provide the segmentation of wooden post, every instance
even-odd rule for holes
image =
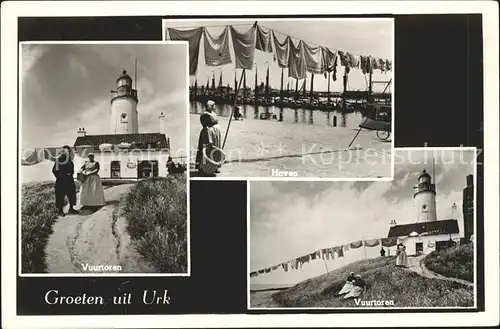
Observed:
[[[222,149],[224,148],[228,134],[229,130],[232,120],[234,113],[234,109],[236,105],[236,103],[238,91],[241,86],[243,79],[245,70],[243,70],[242,75],[240,79],[238,88],[235,92],[234,100],[231,112],[229,121],[224,138],[223,144],[222,145]]]

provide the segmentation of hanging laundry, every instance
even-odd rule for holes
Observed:
[[[381,242],[382,246],[387,247],[395,246],[397,243],[397,238],[395,237],[391,237],[393,238],[385,238],[381,239]]]
[[[312,260],[316,259],[317,253],[315,252],[313,253],[311,253],[310,256],[311,260]]]
[[[317,251],[316,252],[316,258],[319,259],[321,258],[321,251],[319,250]]]
[[[327,255],[328,259],[329,259],[333,260],[335,257],[334,249],[333,248],[329,248],[328,250],[328,254]]]
[[[21,165],[24,166],[28,166],[37,164],[44,161],[46,158],[44,149],[43,149],[37,148],[39,149],[24,149],[22,150],[21,159]]]
[[[258,273],[256,272],[252,272],[251,274],[250,272],[250,277],[254,277],[258,276]]]
[[[292,268],[294,269],[298,269],[298,260],[296,259],[291,261],[292,263]]]
[[[380,69],[379,62],[379,60],[375,58],[371,58],[371,60],[372,70],[379,69]]]
[[[265,270],[263,269],[261,270],[259,270],[258,273],[261,274],[265,273]]]
[[[270,273],[271,271],[271,269],[270,268],[266,268],[265,271],[265,273]]]
[[[344,251],[346,251],[350,249],[350,244],[345,244],[347,245],[343,245]]]
[[[203,28],[200,27],[195,29],[187,30],[179,30],[171,28],[167,28],[170,40],[177,40],[188,41],[189,57],[189,69],[190,75],[196,75],[198,63],[200,44]]]
[[[386,71],[386,61],[382,59],[378,59],[378,65],[380,68],[381,72],[385,73]]]
[[[337,249],[337,257],[344,257],[344,253],[343,246],[338,246]]]
[[[345,67],[345,71],[347,74],[349,73],[351,68],[358,68],[359,66],[359,61],[358,57],[354,55],[347,52],[338,51],[339,57],[340,57],[341,65]]]
[[[256,40],[255,48],[261,51],[266,52],[272,53],[273,52],[272,45],[272,39],[271,30],[264,31],[259,25],[257,25]]]
[[[256,28],[253,26],[246,32],[242,33],[238,32],[234,27],[230,26],[233,47],[235,55],[235,67],[238,69],[246,69],[251,70],[253,66],[255,49],[254,45]]]
[[[204,40],[205,62],[207,66],[219,66],[231,63],[231,60],[229,48],[229,28],[230,27],[226,26],[221,34],[217,38],[212,37],[206,28],[203,28]]]
[[[277,270],[279,266],[277,265],[273,266],[271,269],[272,271],[276,271]]]
[[[380,242],[379,243],[379,239],[373,239],[371,240],[364,240],[364,245],[367,247],[373,247],[378,246]]]
[[[352,242],[350,245],[350,249],[356,249],[362,247],[363,243],[363,242],[361,239],[360,241]]]
[[[365,74],[370,73],[370,61],[371,61],[369,56],[360,56],[360,67],[364,75]]]
[[[337,75],[337,52],[333,52],[329,49],[325,47],[322,47],[323,66],[325,70],[325,72],[331,72],[333,81],[337,81],[336,73]]]
[[[322,249],[321,252],[321,256],[323,260],[325,260],[327,256],[327,249]]]
[[[304,42],[303,41],[304,56],[306,68],[307,72],[314,74],[322,74],[325,72],[324,59],[322,53],[322,48],[318,46],[319,47],[313,47]]]
[[[290,37],[287,36],[283,42],[281,43],[276,36],[274,32],[275,31],[271,31],[274,45],[274,54],[280,68],[288,68],[289,66],[289,60],[290,44],[292,43]]]
[[[288,263],[283,263],[281,264],[284,271],[287,272],[288,272]]]
[[[288,76],[297,79],[306,79],[306,70],[304,52],[303,42],[304,41],[300,40],[296,47],[291,40],[290,42],[289,49],[289,65]]]
[[[392,61],[388,60],[386,60],[386,65],[387,71],[392,71]]]

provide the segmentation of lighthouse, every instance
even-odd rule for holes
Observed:
[[[138,101],[137,94],[137,90],[132,88],[132,78],[128,75],[125,69],[116,81],[116,90],[112,90],[111,107],[110,132],[113,134],[138,134],[138,120],[137,105]]]
[[[424,168],[422,174],[418,178],[418,184],[414,188],[414,197],[415,205],[417,212],[417,223],[428,222],[432,222],[437,221],[436,207],[436,203],[435,199],[436,195],[436,191],[435,184],[433,184],[431,177]]]

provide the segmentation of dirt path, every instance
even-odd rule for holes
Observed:
[[[407,270],[415,272],[423,277],[443,280],[456,282],[470,287],[474,287],[474,284],[468,281],[456,278],[448,277],[442,275],[432,271],[426,268],[424,262],[425,255],[414,257],[408,257],[408,266]]]
[[[49,239],[45,250],[47,269],[49,273],[117,273],[121,272],[130,273],[147,273],[154,272],[154,269],[146,264],[135,250],[127,233],[125,221],[122,215],[122,205],[120,201],[133,184],[125,184],[107,188],[104,191],[107,205],[95,212],[86,209],[80,211],[79,215],[68,215],[58,218],[53,226],[53,232]],[[97,266],[107,266],[112,268],[94,268]],[[65,212],[69,209],[67,205]],[[81,208],[77,205],[76,209]]]

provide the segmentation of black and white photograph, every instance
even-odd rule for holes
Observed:
[[[475,233],[476,221],[475,208],[476,148],[415,148],[401,149],[395,148],[395,176],[392,182],[270,182],[260,181],[250,183],[249,250],[249,305],[249,309],[292,308],[471,308],[476,304],[476,262]]]
[[[393,118],[394,26],[392,18],[347,18],[341,19],[315,19],[169,20],[164,20],[164,39],[189,41],[190,86],[189,100],[190,149],[189,168],[191,177],[266,178],[278,180],[307,178],[389,180],[393,175]]]
[[[74,276],[79,275],[183,275],[189,275],[188,188],[186,165],[187,135],[187,90],[188,48],[186,42],[159,42],[153,43],[20,43],[20,171],[21,197],[19,218],[20,250],[20,275]]]

